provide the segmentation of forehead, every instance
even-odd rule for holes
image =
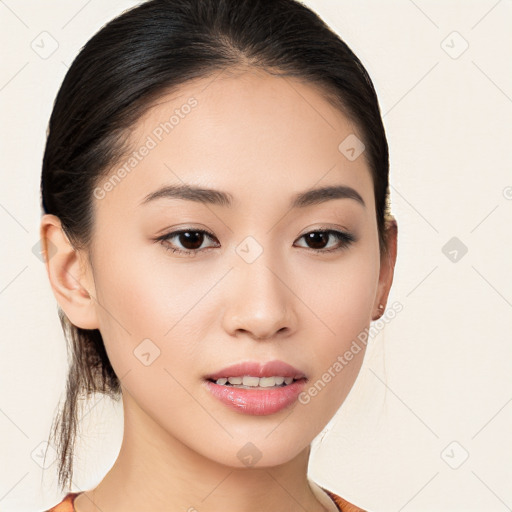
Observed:
[[[348,137],[360,136],[357,127],[340,111],[327,101],[318,87],[290,77],[275,76],[262,71],[249,70],[234,74],[217,73],[207,77],[188,82],[177,89],[158,98],[132,128],[129,141],[131,151],[106,174],[106,181],[124,167],[123,177],[108,194],[108,201],[123,201],[126,207],[138,205],[146,195],[162,185],[190,183],[229,191],[235,198],[234,206],[259,201],[260,207],[264,199],[277,201],[284,195],[288,198],[305,189],[318,186],[343,184],[357,189],[369,206],[373,201],[372,180],[364,154],[352,161],[339,148]]]

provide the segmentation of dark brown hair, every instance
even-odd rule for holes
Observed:
[[[251,67],[261,69],[276,75],[294,77],[314,85],[357,126],[366,147],[364,154],[372,174],[381,254],[387,252],[386,221],[389,215],[388,148],[377,97],[371,79],[360,61],[343,41],[311,10],[296,0],[150,0],[123,13],[108,23],[85,44],[71,65],[57,94],[49,124],[42,168],[41,186],[43,211],[60,217],[64,231],[75,248],[88,248],[91,241],[93,188],[111,167],[128,151],[127,143],[129,130],[155,100],[192,79],[210,76],[219,71]],[[109,361],[99,330],[85,330],[72,325],[59,307],[59,315],[68,344],[69,368],[64,405],[54,419],[51,435],[57,442],[59,487],[71,489],[73,469],[73,450],[79,419],[78,400],[99,392],[119,400],[121,393],[120,383]]]

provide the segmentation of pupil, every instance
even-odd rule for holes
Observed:
[[[308,243],[311,247],[311,242],[313,242],[313,247],[310,248],[318,249],[323,248],[323,246],[327,243],[329,235],[328,233],[320,232],[316,232],[314,233],[309,233],[307,237]],[[319,241],[317,240],[320,239],[320,246],[315,246],[315,242]]]
[[[185,248],[192,250],[197,249],[202,245],[203,234],[199,232],[184,232],[179,235],[181,245],[182,244]]]

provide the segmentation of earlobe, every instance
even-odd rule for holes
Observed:
[[[94,283],[84,254],[73,247],[62,228],[60,220],[56,215],[46,214],[42,217],[40,226],[41,246],[44,256],[47,273],[52,289],[57,301],[71,323],[77,327],[85,329],[98,329],[98,324],[96,311]]]
[[[392,285],[397,255],[397,240],[398,230],[396,218],[392,217],[386,221],[386,228],[387,244],[388,248],[387,252],[382,255],[381,262],[381,267],[379,279],[378,291],[375,300],[374,309],[377,313],[371,320],[376,320],[381,317],[385,310],[388,296]]]

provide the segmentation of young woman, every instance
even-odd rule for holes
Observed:
[[[309,9],[294,0],[151,0],[127,11],[106,25],[85,45],[69,69],[54,104],[43,162],[41,238],[45,241],[47,271],[70,346],[71,361],[66,400],[52,431],[59,454],[59,484],[69,492],[51,511],[103,512],[154,511],[350,511],[363,510],[307,478],[310,444],[340,408],[355,381],[364,357],[364,346],[354,350],[354,340],[384,312],[396,261],[397,225],[388,208],[388,149],[376,94],[367,72],[348,46]],[[70,493],[78,398],[100,392],[123,401],[124,433],[120,453],[112,468],[94,489]]]

